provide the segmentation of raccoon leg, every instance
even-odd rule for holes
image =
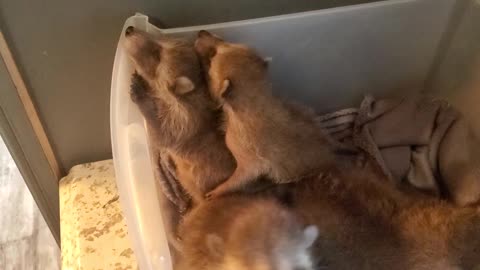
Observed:
[[[260,174],[255,168],[251,168],[237,165],[237,167],[232,175],[225,181],[219,185],[213,190],[206,194],[206,198],[209,199],[221,196],[226,194],[235,192],[240,190],[256,179]]]

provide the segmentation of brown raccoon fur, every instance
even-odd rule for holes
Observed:
[[[235,169],[235,161],[225,144],[224,138],[219,128],[218,114],[214,110],[214,106],[209,96],[199,60],[191,44],[185,41],[166,37],[153,38],[146,33],[132,27],[128,27],[125,34],[124,46],[128,55],[134,64],[136,72],[133,77],[131,98],[138,106],[148,124],[155,148],[167,150],[176,165],[177,177],[182,185],[195,202],[203,200],[205,194],[210,191],[230,176]]]
[[[457,208],[444,202],[430,198],[412,197],[398,190],[383,178],[366,170],[356,169],[348,172],[333,170],[321,177],[313,177],[300,182],[292,187],[293,197],[293,209],[309,223],[318,226],[321,235],[313,248],[313,255],[319,262],[318,269],[331,269],[335,270],[358,269],[416,270],[439,269],[444,270],[477,269],[480,265],[480,212],[473,208]]]
[[[228,43],[205,31],[201,31],[195,43],[195,48],[208,75],[209,88],[212,95],[222,106],[225,120],[226,144],[236,159],[237,167],[233,175],[214,190],[207,195],[213,197],[237,190],[263,175],[277,183],[283,183],[294,182],[308,175],[317,173],[330,166],[333,160],[333,156],[326,137],[316,125],[313,114],[286,104],[274,96],[268,79],[266,62],[251,49],[243,45]]]
[[[197,269],[202,270],[225,270],[230,269],[245,270],[313,270],[313,263],[310,254],[310,247],[318,236],[318,232],[315,226],[306,226],[301,219],[271,196],[249,195],[237,195],[223,197],[202,203],[186,215],[179,230],[183,240],[184,250],[176,269],[183,270]]]

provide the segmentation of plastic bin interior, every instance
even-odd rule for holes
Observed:
[[[320,113],[356,104],[364,93],[382,93],[396,89],[411,89],[417,91],[433,85],[441,93],[459,93],[470,98],[475,93],[458,90],[472,74],[475,56],[480,49],[480,1],[460,0],[394,0],[244,21],[172,29],[160,29],[148,23],[148,17],[138,14],[126,20],[123,30],[132,25],[156,35],[165,34],[193,38],[198,30],[205,29],[218,34],[231,41],[246,43],[256,48],[263,56],[273,58],[270,67],[275,91],[280,95],[311,105]],[[158,198],[159,193],[153,177],[147,145],[147,140],[142,116],[129,98],[129,90],[132,68],[119,42],[114,63],[111,94],[111,132],[116,173],[121,202],[140,269],[145,270],[168,270],[172,268],[167,242],[162,223],[161,209]]]

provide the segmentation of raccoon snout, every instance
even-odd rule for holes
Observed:
[[[201,38],[202,37],[210,37],[212,36],[208,31],[204,30],[200,30],[197,35],[197,37]]]
[[[126,28],[125,32],[125,36],[130,36],[132,33],[133,35],[133,33],[135,29],[133,26],[130,26]]]

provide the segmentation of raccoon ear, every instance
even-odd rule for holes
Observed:
[[[224,98],[228,95],[231,90],[231,84],[230,80],[226,79],[222,81],[219,87],[218,92],[219,97]]]
[[[182,76],[175,79],[174,92],[179,95],[183,95],[190,92],[194,90],[195,86],[193,82],[188,78],[184,76]]]
[[[212,253],[211,254],[219,258],[223,257],[224,251],[224,242],[222,238],[216,234],[208,234],[206,237],[206,242],[208,250]]]
[[[210,60],[216,55],[218,43],[219,44],[224,41],[223,40],[216,36],[204,30],[202,30],[198,32],[198,36],[194,44],[194,47],[196,51],[200,57],[204,65],[208,65],[210,64]]]
[[[304,237],[303,242],[304,246],[307,248],[311,247],[316,240],[319,234],[319,232],[317,226],[314,225],[310,225],[306,227],[303,232]]]

